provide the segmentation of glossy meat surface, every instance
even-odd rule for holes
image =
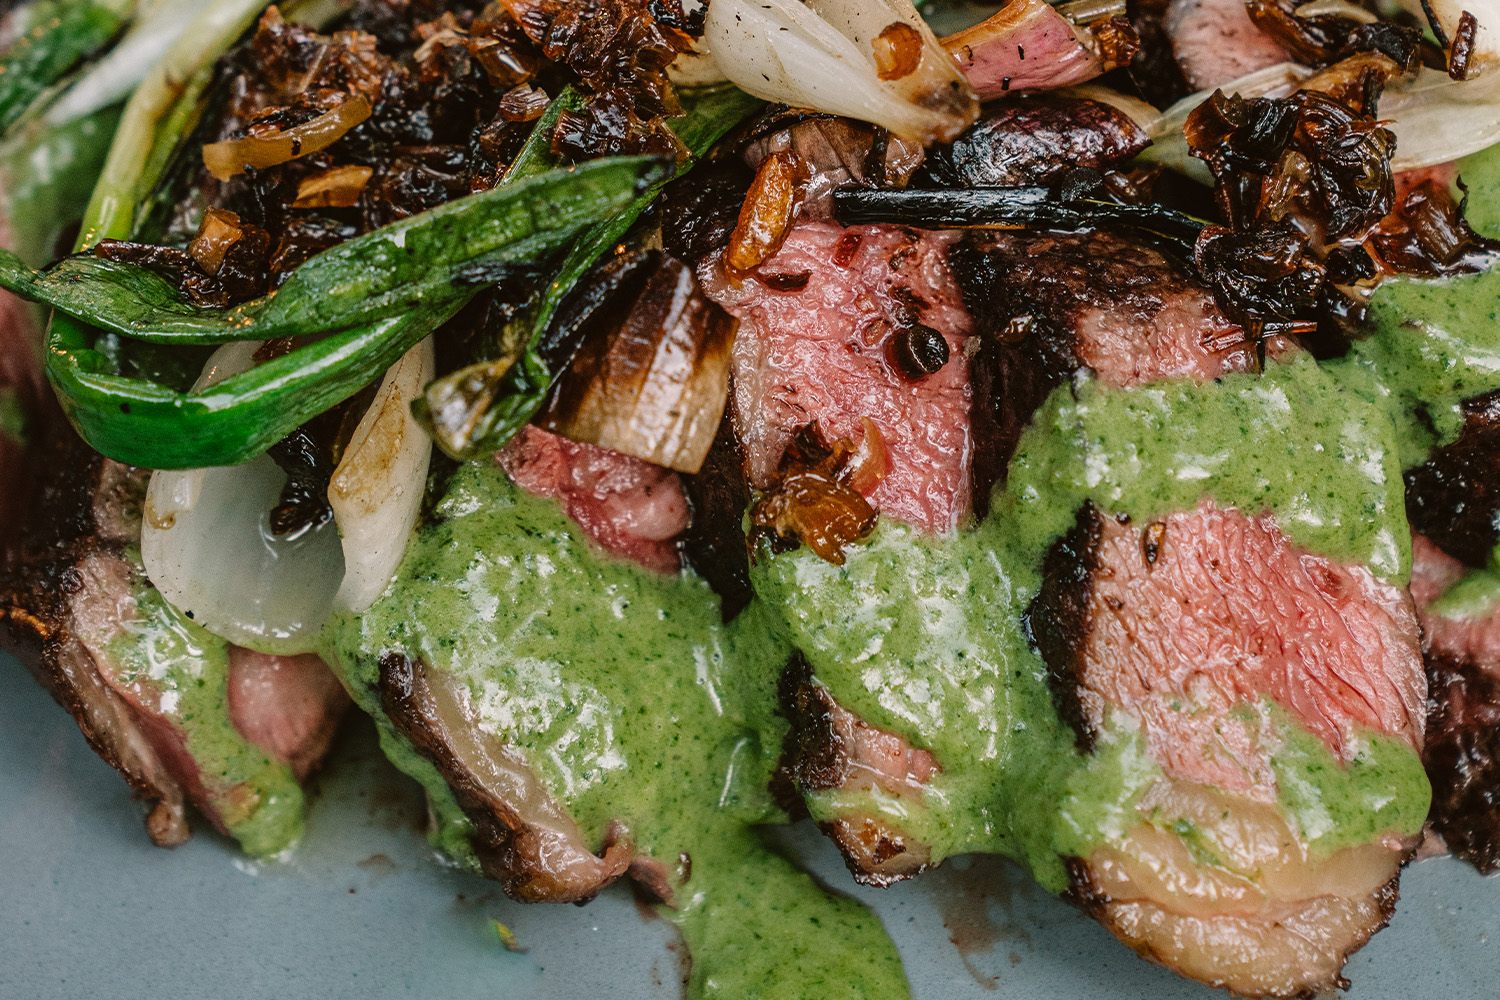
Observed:
[[[968,367],[963,350],[970,326],[945,262],[949,238],[891,226],[842,228],[832,223],[806,223],[795,226],[779,251],[760,266],[756,274],[735,281],[713,264],[699,269],[707,293],[742,321],[734,346],[731,402],[736,432],[745,449],[750,484],[767,488],[796,429],[815,421],[828,441],[847,438],[857,446],[865,439],[860,418],[870,418],[882,436],[889,459],[886,475],[866,497],[883,513],[937,534],[953,531],[969,508],[968,465],[970,452]],[[911,381],[888,356],[896,336],[918,324],[939,332],[947,342],[949,358],[936,373]],[[780,291],[759,280],[759,275],[805,275],[806,282],[794,290]]]

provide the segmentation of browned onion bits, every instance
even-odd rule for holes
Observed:
[[[778,552],[802,543],[825,561],[842,566],[845,546],[871,534],[879,513],[863,496],[860,487],[873,489],[884,475],[887,457],[877,428],[865,419],[866,448],[857,451],[846,437],[828,445],[814,421],[798,429],[781,460],[776,484],[751,509],[752,541],[769,533]]]
[[[938,331],[923,324],[917,323],[899,330],[888,340],[886,350],[887,360],[903,378],[909,381],[918,381],[938,372],[949,361],[950,351],[946,338]]]
[[[913,73],[919,66],[923,50],[923,38],[915,28],[904,22],[897,21],[890,24],[871,42],[879,80],[886,81],[901,79]]]
[[[804,170],[798,157],[788,152],[777,152],[769,155],[761,162],[739,214],[724,255],[725,265],[730,275],[741,275],[757,267],[780,248],[790,228],[801,198]]]

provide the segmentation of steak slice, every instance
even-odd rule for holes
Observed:
[[[497,880],[511,897],[530,902],[584,902],[631,869],[636,854],[627,842],[608,843],[601,857],[590,852],[577,825],[518,755],[484,732],[467,710],[467,696],[453,679],[399,653],[388,653],[379,660],[379,692],[382,706],[390,721],[439,771],[475,828],[470,840],[485,875]]]
[[[1500,389],[1462,402],[1463,428],[1457,440],[1435,450],[1426,462],[1405,473],[1407,514],[1413,529],[1450,555],[1471,567],[1483,567],[1489,563],[1500,539]]]
[[[1412,591],[1421,621],[1428,682],[1425,765],[1434,790],[1429,823],[1451,852],[1487,874],[1500,870],[1500,609],[1470,617],[1451,617],[1435,613],[1429,606],[1465,574],[1464,565],[1418,534],[1413,539]]]
[[[731,407],[736,434],[744,448],[750,486],[764,490],[774,483],[781,458],[797,431],[815,420],[827,441],[846,438],[856,445],[864,443],[863,418],[870,419],[882,437],[887,458],[885,477],[868,490],[867,499],[882,513],[938,534],[954,531],[969,508],[968,467],[970,451],[968,365],[964,350],[970,324],[947,266],[948,237],[894,226],[841,227],[824,221],[794,225],[781,248],[744,279],[731,278],[714,257],[699,270],[706,293],[741,321],[733,352]],[[931,375],[913,371],[901,352],[911,350],[914,339],[944,356]]]
[[[1228,373],[1258,370],[1257,344],[1219,309],[1211,292],[1194,280],[1185,266],[1162,250],[1125,236],[1100,231],[1072,236],[1003,231],[976,233],[949,249],[949,257],[981,345],[973,360],[974,404],[974,496],[982,513],[993,485],[1001,480],[1023,430],[1051,391],[1087,367],[1106,385],[1125,388],[1170,378],[1212,379]]]
[[[152,612],[142,600],[160,601],[146,583],[135,549],[140,539],[140,514],[148,473],[107,460],[90,450],[56,414],[28,455],[27,475],[35,487],[8,561],[0,570],[0,642],[19,656],[77,723],[91,745],[149,805],[147,832],[161,846],[177,846],[190,836],[185,807],[191,801],[220,832],[238,837],[253,854],[281,850],[300,827],[302,800],[292,776],[304,777],[322,756],[348,698],[317,657],[264,657],[225,645],[218,650],[228,659],[222,675],[199,678],[208,685],[225,684],[224,698],[198,714],[182,704],[182,692],[157,674],[171,665],[149,657],[167,655],[158,644],[143,661],[140,628]],[[220,726],[232,739],[218,742],[213,760],[199,760],[192,749],[192,726]],[[188,654],[214,659],[213,638],[200,632],[193,641],[206,647]]]
[[[660,572],[673,573],[681,567],[676,539],[688,527],[689,511],[680,478],[675,472],[600,446],[575,442],[534,426],[528,426],[496,456],[498,462],[519,486],[532,494],[559,499],[565,511],[592,540],[608,551]]]
[[[1278,803],[1270,702],[1347,765],[1360,729],[1396,738],[1418,751],[1422,744],[1424,684],[1415,618],[1408,595],[1368,573],[1298,549],[1266,518],[1204,504],[1139,527],[1087,505],[1046,559],[1043,587],[1027,612],[1027,625],[1045,660],[1062,717],[1074,726],[1080,748],[1090,753],[1108,719],[1129,719],[1162,773],[1137,806],[1142,819],[1123,836],[1072,862],[1073,898],[1134,949],[1188,976],[1247,995],[1302,996],[1338,985],[1344,960],[1389,919],[1397,872],[1412,843],[1397,830],[1320,855],[1294,830]],[[1229,855],[1207,861],[1161,816],[1207,835]]]
[[[787,775],[805,795],[833,789],[872,790],[910,801],[913,808],[922,809],[921,789],[939,769],[931,752],[909,746],[899,735],[866,724],[853,713],[839,706],[826,689],[814,682],[806,661],[797,653],[788,665],[782,688],[783,709],[791,723],[784,746],[783,765]],[[862,884],[883,887],[925,871],[931,862],[931,848],[890,824],[884,817],[846,810],[818,825],[840,849],[854,878]]]
[[[128,589],[130,574],[122,555],[124,547],[139,538],[138,509],[144,494],[144,477],[97,455],[63,425],[58,414],[47,435],[27,454],[22,478],[36,485],[25,515],[12,532],[10,556],[0,570],[0,644],[21,659],[58,703],[68,710],[95,751],[121,773],[137,795],[148,803],[147,832],[159,846],[178,846],[190,836],[186,815],[187,793],[179,779],[175,748],[154,743],[131,704],[103,677],[86,637],[89,630],[81,621],[109,619]]]

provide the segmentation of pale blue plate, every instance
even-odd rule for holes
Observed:
[[[627,891],[611,891],[586,907],[515,905],[491,883],[438,866],[420,833],[425,817],[419,790],[380,758],[368,721],[348,727],[317,787],[306,838],[289,861],[249,864],[224,840],[200,828],[190,843],[171,852],[151,846],[123,781],[91,752],[71,721],[10,658],[0,656],[0,1000],[238,998],[286,1000],[384,997],[641,1000],[680,997],[680,954],[668,925],[639,911]],[[854,889],[835,853],[814,832],[802,827],[786,839],[818,875],[873,905],[901,948],[915,993],[922,1000],[1104,998],[1115,1000],[1208,1000],[1221,996],[1141,961],[1094,924],[1034,887],[1015,868],[991,859],[957,859],[933,873],[884,891]],[[1349,964],[1350,1000],[1465,1000],[1500,995],[1500,885],[1444,858],[1409,869],[1395,921]],[[526,954],[501,948],[490,919],[510,925]]]

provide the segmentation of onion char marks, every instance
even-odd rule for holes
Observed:
[[[976,501],[982,510],[991,486],[1001,480],[1022,432],[1049,393],[1086,366],[1105,384],[1122,387],[1177,377],[1199,380],[1258,369],[1257,347],[1252,338],[1221,312],[1212,294],[1191,278],[1187,268],[1160,249],[1128,237],[1099,231],[1072,235],[997,232],[975,234],[949,249],[949,259],[982,343],[973,360],[975,441],[974,476]]]
[[[866,497],[882,513],[938,534],[953,531],[968,510],[969,408],[968,364],[963,350],[970,326],[946,263],[949,237],[890,226],[841,227],[827,222],[795,224],[779,251],[742,279],[732,279],[713,258],[699,266],[705,291],[741,321],[733,349],[731,407],[737,434],[746,451],[748,479],[753,487],[764,490],[775,482],[781,458],[797,430],[816,420],[826,439],[865,442],[862,420],[867,417],[880,432],[888,458],[886,474]],[[950,359],[934,373],[914,381],[887,357],[889,341],[918,324],[939,332],[947,342]],[[795,289],[781,290],[762,280],[763,275],[805,274],[809,280]]]
[[[791,724],[784,745],[783,764],[788,775],[805,794],[834,789],[871,790],[911,800],[920,808],[922,788],[940,768],[930,752],[912,747],[896,734],[870,726],[839,705],[825,689],[816,683],[804,658],[794,654],[782,683],[783,710]],[[819,825],[840,849],[854,878],[862,884],[884,887],[927,870],[931,857],[930,846],[891,826],[885,819],[846,810]]]
[[[623,841],[608,843],[597,856],[584,842],[582,832],[514,750],[485,734],[466,709],[468,693],[444,674],[428,670],[423,662],[392,652],[380,657],[379,686],[382,708],[395,727],[437,768],[475,828],[471,841],[485,874],[499,881],[510,897],[529,902],[584,902],[630,870],[635,859],[633,847]]]
[[[1168,817],[1159,824],[1143,822],[1073,865],[1073,898],[1136,950],[1184,974],[1247,995],[1295,996],[1341,985],[1341,966],[1390,916],[1399,866],[1411,844],[1388,834],[1320,856],[1310,849],[1279,809],[1272,759],[1279,744],[1263,701],[1268,699],[1345,763],[1351,759],[1358,731],[1374,731],[1422,748],[1425,691],[1415,618],[1408,595],[1357,566],[1347,567],[1297,549],[1265,516],[1250,517],[1206,503],[1144,526],[1108,516],[1088,503],[1047,559],[1042,589],[1026,613],[1027,626],[1045,660],[1062,715],[1087,751],[1109,717],[1132,718],[1164,776],[1145,793],[1140,813]],[[1212,837],[1232,855],[1207,865],[1170,829],[1175,816]]]
[[[1483,567],[1489,562],[1500,538],[1500,390],[1466,400],[1462,405],[1464,424],[1459,439],[1434,451],[1427,462],[1405,473],[1407,511],[1413,530],[1425,536],[1441,549],[1471,567]]]

